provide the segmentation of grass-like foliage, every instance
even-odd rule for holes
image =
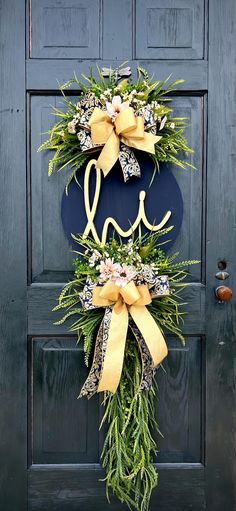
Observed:
[[[108,423],[108,428],[102,452],[103,466],[106,472],[106,479],[107,496],[109,500],[109,490],[113,491],[115,495],[131,509],[136,509],[140,511],[147,511],[152,491],[158,484],[158,474],[153,462],[158,450],[153,435],[153,430],[160,431],[155,416],[154,404],[157,397],[157,387],[154,380],[150,391],[139,391],[141,373],[142,369],[137,344],[130,334],[127,340],[122,377],[117,392],[113,395],[107,393],[104,400],[105,411],[103,421]]]
[[[155,164],[155,167],[158,171],[160,162],[168,162],[182,168],[193,167],[183,156],[192,152],[184,135],[187,119],[183,117],[176,117],[168,104],[171,100],[170,94],[185,80],[170,81],[170,77],[161,81],[150,78],[146,70],[140,67],[137,68],[138,80],[124,79],[119,82],[119,68],[110,71],[109,78],[105,80],[99,67],[97,67],[97,77],[91,72],[90,76],[82,76],[82,81],[75,76],[60,87],[63,98],[64,107],[60,109],[52,106],[52,112],[59,119],[47,133],[49,138],[39,147],[39,151],[46,149],[53,150],[54,154],[49,163],[48,174],[51,175],[54,170],[60,171],[68,168],[70,172],[66,187],[66,193],[72,179],[76,177],[76,173],[90,156],[91,149],[93,157],[99,154],[101,148],[92,147],[85,150],[81,145],[81,132],[90,133],[88,122],[89,118],[92,114],[91,100],[96,106],[105,111],[108,103],[112,102],[113,98],[119,96],[123,103],[128,103],[134,110],[136,115],[142,115],[143,109],[147,108],[153,116],[154,122],[153,128],[156,135],[162,137],[155,146],[155,154],[151,156]],[[65,91],[74,85],[79,97],[77,101],[73,100]]]
[[[158,475],[153,462],[158,450],[153,435],[154,430],[159,431],[155,413],[155,403],[157,399],[157,389],[154,378],[151,391],[140,391],[140,383],[142,368],[138,347],[131,330],[129,330],[126,345],[122,376],[117,392],[113,394],[106,392],[104,396],[104,413],[102,424],[107,424],[107,431],[102,454],[102,463],[106,474],[105,478],[108,499],[110,490],[131,509],[139,511],[148,511],[152,490],[157,486]],[[154,298],[151,304],[147,306],[154,319],[164,333],[170,332],[178,337],[183,344],[184,338],[181,331],[181,324],[183,320],[183,302],[179,296],[185,285],[183,281],[187,275],[186,267],[199,261],[189,261],[177,262],[178,254],[166,255],[161,248],[162,244],[159,239],[162,235],[167,233],[171,229],[165,229],[157,233],[153,233],[129,240],[127,245],[113,238],[103,246],[97,244],[91,239],[73,238],[86,250],[83,254],[78,250],[78,257],[74,262],[75,272],[73,280],[67,284],[61,292],[56,310],[64,310],[65,314],[58,324],[62,323],[68,318],[75,318],[69,329],[78,334],[78,341],[83,337],[84,342],[85,364],[90,365],[98,328],[104,316],[104,308],[84,309],[79,294],[88,280],[95,284],[100,280],[102,261],[111,261],[125,268],[135,268],[139,273],[144,268],[150,268],[159,275],[168,275],[170,286],[170,294],[159,298]]]

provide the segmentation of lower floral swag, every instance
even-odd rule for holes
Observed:
[[[69,330],[78,332],[78,342],[82,336],[84,341],[85,365],[90,366],[90,355],[93,350],[93,359],[88,377],[81,390],[80,397],[85,396],[89,398],[97,392],[104,392],[104,413],[101,426],[106,422],[107,430],[102,453],[103,466],[106,473],[106,490],[108,499],[110,490],[131,509],[142,511],[148,511],[151,494],[158,482],[158,474],[153,463],[158,450],[156,444],[156,432],[160,434],[155,412],[158,391],[155,379],[155,371],[167,354],[167,347],[163,334],[163,330],[171,332],[184,344],[180,326],[183,314],[180,310],[182,304],[179,295],[185,284],[182,282],[187,274],[186,267],[198,261],[175,262],[177,254],[167,256],[160,248],[159,236],[167,233],[169,228],[154,234],[145,235],[135,240],[131,237],[126,244],[117,241],[113,238],[103,246],[99,245],[92,240],[73,236],[75,241],[84,248],[84,252],[77,252],[79,257],[74,260],[75,273],[73,280],[64,287],[60,295],[58,304],[53,310],[66,309],[65,316],[56,324],[61,324],[69,318],[74,316],[75,320]]]

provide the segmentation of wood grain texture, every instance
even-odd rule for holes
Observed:
[[[1,263],[0,312],[0,426],[1,433],[0,442],[0,457],[1,461],[0,480],[0,508],[9,511],[16,509],[20,511],[26,511],[26,465],[27,457],[26,448],[27,444],[26,439],[27,396],[26,391],[27,376],[26,367],[27,362],[26,339],[26,266],[27,261],[26,246],[26,215],[25,166],[26,162],[25,147],[25,70],[24,66],[25,52],[25,3],[21,0],[9,0],[9,2],[1,2],[0,31],[0,51],[1,63],[0,86],[1,90],[0,99],[0,153],[1,157],[0,240]]]
[[[58,295],[62,288],[63,284],[34,284],[28,288],[28,331],[29,335],[64,335],[68,330],[71,321],[59,326],[53,324],[62,317],[60,311],[52,313],[52,309],[57,303]],[[205,307],[205,290],[203,285],[199,284],[190,284],[181,297],[188,302],[184,307],[186,314],[185,321],[183,325],[183,330],[186,335],[196,335],[205,333],[205,319],[204,315]]]
[[[89,401],[76,399],[88,372],[83,363],[83,353],[82,344],[77,347],[75,338],[57,338],[46,337],[31,339],[32,361],[29,375],[31,403],[30,414],[30,420],[32,428],[28,444],[32,446],[32,451],[29,455],[29,464],[85,464],[89,466],[99,464],[99,437],[104,434],[104,429],[99,434],[99,405],[98,396]],[[168,463],[202,463],[201,445],[202,441],[201,422],[204,404],[201,399],[203,344],[200,338],[188,337],[185,347],[181,347],[177,339],[168,339],[169,356],[164,365],[165,373],[160,367],[157,372],[156,377],[159,389],[157,407],[157,414],[161,430],[164,434],[164,438],[157,437],[159,452],[156,461],[160,465]]]
[[[66,82],[72,76],[75,71],[78,76],[82,73],[89,75],[89,73],[92,66],[96,76],[95,64],[93,60],[84,60],[80,59],[72,60],[67,59],[63,60],[59,60],[51,59],[50,61],[42,59],[28,59],[26,62],[26,69],[27,89],[33,91],[56,91],[58,88],[58,81],[61,85]],[[146,58],[147,59],[130,60],[129,64],[131,68],[134,78],[137,73],[137,65],[145,67],[152,76],[153,72],[156,79],[164,80],[167,76],[172,75],[173,80],[180,78],[184,79],[185,83],[181,84],[179,88],[184,91],[206,91],[208,80],[208,65],[206,61],[193,61],[189,60],[187,64],[184,60],[157,61]],[[113,58],[109,60],[106,59],[97,61],[100,67],[115,67],[122,64],[123,60]],[[112,45],[113,53],[117,54]]]
[[[205,32],[204,28],[205,6],[205,2],[201,0],[176,0],[166,3],[161,0],[149,0],[144,2],[141,0],[137,0],[136,4],[136,32],[135,36],[136,46],[136,58],[148,58],[168,60],[169,59],[202,59],[204,56],[204,46]]]
[[[89,401],[85,399],[77,399],[88,372],[84,364],[84,356],[82,345],[76,346],[76,338],[32,338],[32,364],[29,379],[31,386],[30,390],[32,407],[30,412],[32,416],[32,436],[29,440],[32,447],[30,462],[36,464],[42,463],[49,464],[56,463],[60,464],[67,463],[99,463],[99,406],[98,397]]]
[[[234,0],[210,0],[209,23],[209,89],[208,142],[208,189],[207,240],[206,248],[207,266],[206,322],[207,348],[207,414],[206,419],[207,431],[206,456],[207,498],[208,508],[217,511],[224,509],[236,509],[236,400],[235,383],[236,331],[236,314],[235,299],[224,305],[218,303],[212,295],[216,286],[215,272],[218,260],[225,260],[230,277],[226,283],[235,290],[236,282],[235,250],[236,242],[235,218],[236,214],[236,193],[235,168],[236,164],[235,141],[235,129],[236,97],[235,93],[236,73],[234,62],[236,42],[236,5]]]
[[[204,402],[201,397],[201,389],[203,388],[202,373],[202,367],[204,352],[204,341],[199,337],[188,336],[184,347],[180,345],[178,339],[168,338],[168,356],[163,363],[164,371],[160,368],[155,375],[159,390],[156,405],[157,414],[160,430],[163,434],[164,438],[160,437],[156,437],[159,452],[156,458],[156,463],[173,463],[172,467],[176,463],[203,463],[203,440],[202,421],[204,413]]]
[[[31,210],[31,231],[30,235],[31,243],[29,247],[31,266],[29,269],[29,280],[38,281],[51,281],[55,279],[55,274],[61,279],[61,273],[71,271],[73,255],[64,234],[61,222],[61,199],[67,179],[68,175],[66,171],[51,177],[47,175],[48,162],[52,155],[51,151],[37,153],[37,149],[42,142],[46,140],[45,134],[58,119],[51,112],[51,105],[55,106],[60,109],[64,107],[61,97],[55,96],[32,96],[30,102],[30,110],[31,114],[30,123],[31,130],[30,141],[30,190],[29,190]]]
[[[119,2],[112,2],[109,0],[103,0],[103,11],[102,15],[103,23],[102,46],[102,59],[111,59],[111,61],[118,60],[124,61],[131,60],[133,55],[133,8],[132,0],[119,0]],[[122,26],[122,32],[118,28],[121,22]],[[122,33],[122,45],[120,42],[121,34]]]
[[[72,466],[57,468],[58,467],[45,468],[41,466],[32,468],[29,471],[30,493],[29,497],[30,509],[33,511],[41,511],[42,509],[56,511],[91,511],[97,509],[107,511],[125,511],[127,508],[111,496],[111,504],[108,503],[105,496],[104,486],[99,480],[104,474],[99,468],[89,469],[81,471]],[[158,511],[165,511],[168,509],[176,511],[205,511],[204,496],[204,472],[201,466],[194,469],[187,465],[177,470],[171,470],[163,468],[160,472],[159,479],[159,488],[154,492],[150,509],[150,511],[156,511],[158,503]]]
[[[37,0],[31,0],[30,17],[31,28],[30,35],[30,56],[33,58],[43,58],[47,59],[54,58],[58,59],[71,58],[99,58],[100,50],[100,0],[80,0],[80,2],[73,0],[65,0],[56,2],[53,0],[42,0],[38,3]]]
[[[174,167],[173,172],[182,192],[184,207],[184,211],[183,220],[180,233],[172,250],[174,252],[179,252],[182,260],[200,260],[200,264],[188,268],[190,273],[192,281],[204,283],[205,249],[205,243],[204,234],[206,210],[202,206],[202,198],[205,194],[206,180],[206,173],[204,156],[206,151],[206,131],[204,128],[204,122],[206,115],[206,109],[205,96],[199,95],[186,96],[182,95],[172,98],[171,108],[173,107],[174,114],[178,117],[186,117],[188,120],[188,126],[185,133],[190,146],[195,152],[185,160],[195,166],[196,170],[190,172]]]

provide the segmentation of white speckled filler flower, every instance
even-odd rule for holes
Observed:
[[[96,250],[93,250],[92,254],[89,259],[89,265],[90,267],[94,267],[96,263],[101,260],[102,256],[99,251],[95,249]]]

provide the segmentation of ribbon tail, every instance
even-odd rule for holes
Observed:
[[[136,157],[132,149],[122,143],[121,142],[119,156],[119,161],[123,172],[124,180],[126,183],[129,179],[129,178],[133,176],[140,177],[141,175],[140,167]]]
[[[155,373],[153,366],[153,361],[150,353],[146,343],[134,321],[130,317],[129,323],[130,329],[131,329],[136,340],[139,348],[141,358],[142,366],[142,370],[140,386],[140,390],[149,390],[151,389],[153,377]]]
[[[79,394],[79,398],[86,396],[90,399],[98,390],[99,382],[101,378],[102,370],[103,365],[106,351],[107,333],[109,331],[110,321],[111,323],[112,309],[108,306],[105,311],[104,317],[101,323],[98,331],[96,340],[93,360],[91,368],[88,376]]]
[[[116,162],[119,156],[120,141],[118,136],[113,130],[112,132],[104,146],[101,152],[97,161],[97,168],[103,169],[102,170],[105,177],[106,177],[109,172]]]
[[[123,366],[125,346],[129,320],[127,307],[123,303],[122,309],[117,312],[114,306],[112,312],[111,319],[109,328],[105,334],[107,338],[106,343],[106,348],[102,372],[98,387],[98,392],[109,391],[115,393],[119,384]]]
[[[140,332],[146,343],[153,361],[153,366],[154,368],[161,363],[163,359],[167,356],[168,352],[166,343],[164,338],[158,326],[146,307],[141,305],[131,305],[129,309],[129,313],[137,326]]]
[[[144,132],[142,139],[137,138],[127,134],[127,139],[125,136],[121,138],[121,141],[126,145],[130,147],[136,148],[136,149],[147,152],[151,154],[155,154],[155,144],[163,137],[154,135],[151,133]]]

